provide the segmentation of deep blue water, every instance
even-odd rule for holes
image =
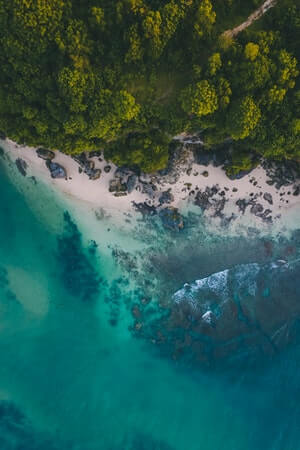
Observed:
[[[230,237],[218,236],[200,227],[198,217],[190,216],[183,234],[175,236],[162,232],[157,223],[139,223],[133,236],[141,242],[141,250],[132,250],[119,242],[118,251],[110,252],[100,230],[96,242],[91,242],[87,227],[83,227],[74,213],[74,205],[63,204],[51,191],[29,179],[17,178],[18,190],[1,167],[0,175],[0,450],[66,449],[81,450],[261,450],[300,450],[300,347],[295,343],[271,359],[250,367],[246,366],[214,370],[176,360],[167,352],[162,352],[146,338],[135,336],[132,308],[146,295],[149,302],[149,317],[162,312],[153,305],[180,288],[183,284],[236,265],[252,262],[263,263],[285,256],[286,248],[293,247],[292,259],[298,258],[299,244],[297,233],[291,240],[281,237],[272,238],[272,254],[258,235]]]

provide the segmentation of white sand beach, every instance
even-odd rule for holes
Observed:
[[[57,151],[53,161],[63,166],[67,174],[67,179],[56,179],[52,178],[44,160],[38,157],[34,148],[18,145],[8,139],[0,141],[0,145],[14,162],[18,157],[26,162],[28,175],[38,177],[62,192],[65,196],[78,200],[95,208],[99,208],[112,215],[126,214],[134,211],[133,203],[145,203],[157,207],[162,193],[169,190],[172,196],[169,202],[163,206],[173,206],[184,212],[187,206],[200,210],[198,206],[194,206],[193,202],[198,192],[204,192],[208,188],[218,187],[218,191],[213,201],[217,204],[223,196],[226,200],[221,213],[227,217],[233,217],[236,224],[247,222],[258,224],[263,222],[259,216],[250,212],[251,205],[242,213],[236,202],[240,200],[250,201],[254,198],[263,207],[263,211],[269,210],[272,217],[272,223],[278,226],[295,228],[300,222],[300,195],[293,195],[300,181],[288,186],[283,186],[279,189],[267,183],[268,177],[264,167],[258,166],[249,174],[238,180],[230,180],[223,169],[210,164],[206,166],[195,163],[191,155],[186,158],[183,163],[177,167],[179,174],[175,182],[168,176],[140,175],[133,192],[118,196],[109,191],[110,182],[114,179],[117,167],[113,164],[104,160],[103,156],[88,158],[94,161],[95,167],[101,169],[101,177],[96,180],[90,180],[88,176],[79,169],[79,164],[69,156]],[[205,210],[206,215],[216,217],[216,208]],[[112,168],[107,174],[103,168],[108,165]]]

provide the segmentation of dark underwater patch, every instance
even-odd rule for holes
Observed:
[[[2,401],[0,404],[0,446],[1,450],[63,450],[62,444],[54,443],[53,440],[44,434],[35,430],[32,425],[25,416],[12,402]]]
[[[65,210],[64,215],[64,230],[63,235],[57,238],[57,257],[61,270],[61,275],[62,281],[65,287],[72,296],[79,297],[85,301],[91,300],[99,293],[100,285],[102,281],[91,261],[95,254],[95,242],[92,242],[90,247],[87,249],[84,248],[82,242],[82,236],[76,224],[73,222],[69,213]]]

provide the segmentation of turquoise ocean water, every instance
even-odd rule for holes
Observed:
[[[198,216],[190,213],[184,233],[175,236],[161,229],[157,222],[147,223],[140,221],[127,229],[118,229],[117,224],[99,221],[99,232],[89,232],[87,224],[80,222],[75,206],[60,199],[58,195],[37,181],[14,173],[14,184],[6,172],[14,170],[2,161],[0,171],[0,450],[7,450],[128,450],[300,450],[300,347],[296,345],[286,349],[273,360],[251,367],[210,370],[175,360],[171,355],[162,354],[147,339],[139,339],[131,332],[134,322],[132,308],[146,293],[153,303],[178,290],[183,284],[235,265],[250,262],[263,262],[283,255],[287,248],[293,247],[292,258],[298,258],[300,233],[288,237],[278,236],[271,238],[272,256],[258,231],[252,230],[248,235],[228,237],[225,232],[217,234],[205,227]],[[107,242],[108,227],[119,238],[116,245]]]

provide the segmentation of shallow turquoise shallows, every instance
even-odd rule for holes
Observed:
[[[209,370],[179,363],[158,352],[145,340],[134,337],[130,330],[133,315],[127,306],[129,295],[137,295],[142,280],[116,265],[100,235],[96,242],[90,242],[87,227],[82,228],[72,212],[73,205],[66,205],[38,181],[15,174],[16,183],[12,183],[2,166],[0,172],[0,450],[7,450],[204,450],[300,450],[300,350],[298,346],[288,348],[270,362],[246,369]],[[175,254],[161,261],[161,279],[157,278],[156,290],[159,297],[159,281],[168,289],[173,278]],[[197,278],[194,264],[188,265],[188,254],[181,253],[184,264],[172,289],[178,290],[185,279],[190,282]],[[204,260],[205,253],[201,254],[203,276],[224,269],[218,260],[214,266],[207,242],[207,265]],[[158,256],[149,250],[149,260],[144,271],[152,263],[156,265]],[[250,245],[248,254],[243,251],[243,262],[253,261],[253,253]],[[234,252],[227,252],[226,265],[229,257],[234,259],[240,246],[233,243]],[[178,250],[183,253],[183,243],[178,242]],[[169,278],[164,283],[164,272]],[[217,245],[212,236],[211,245]],[[142,257],[147,259],[146,249]]]

